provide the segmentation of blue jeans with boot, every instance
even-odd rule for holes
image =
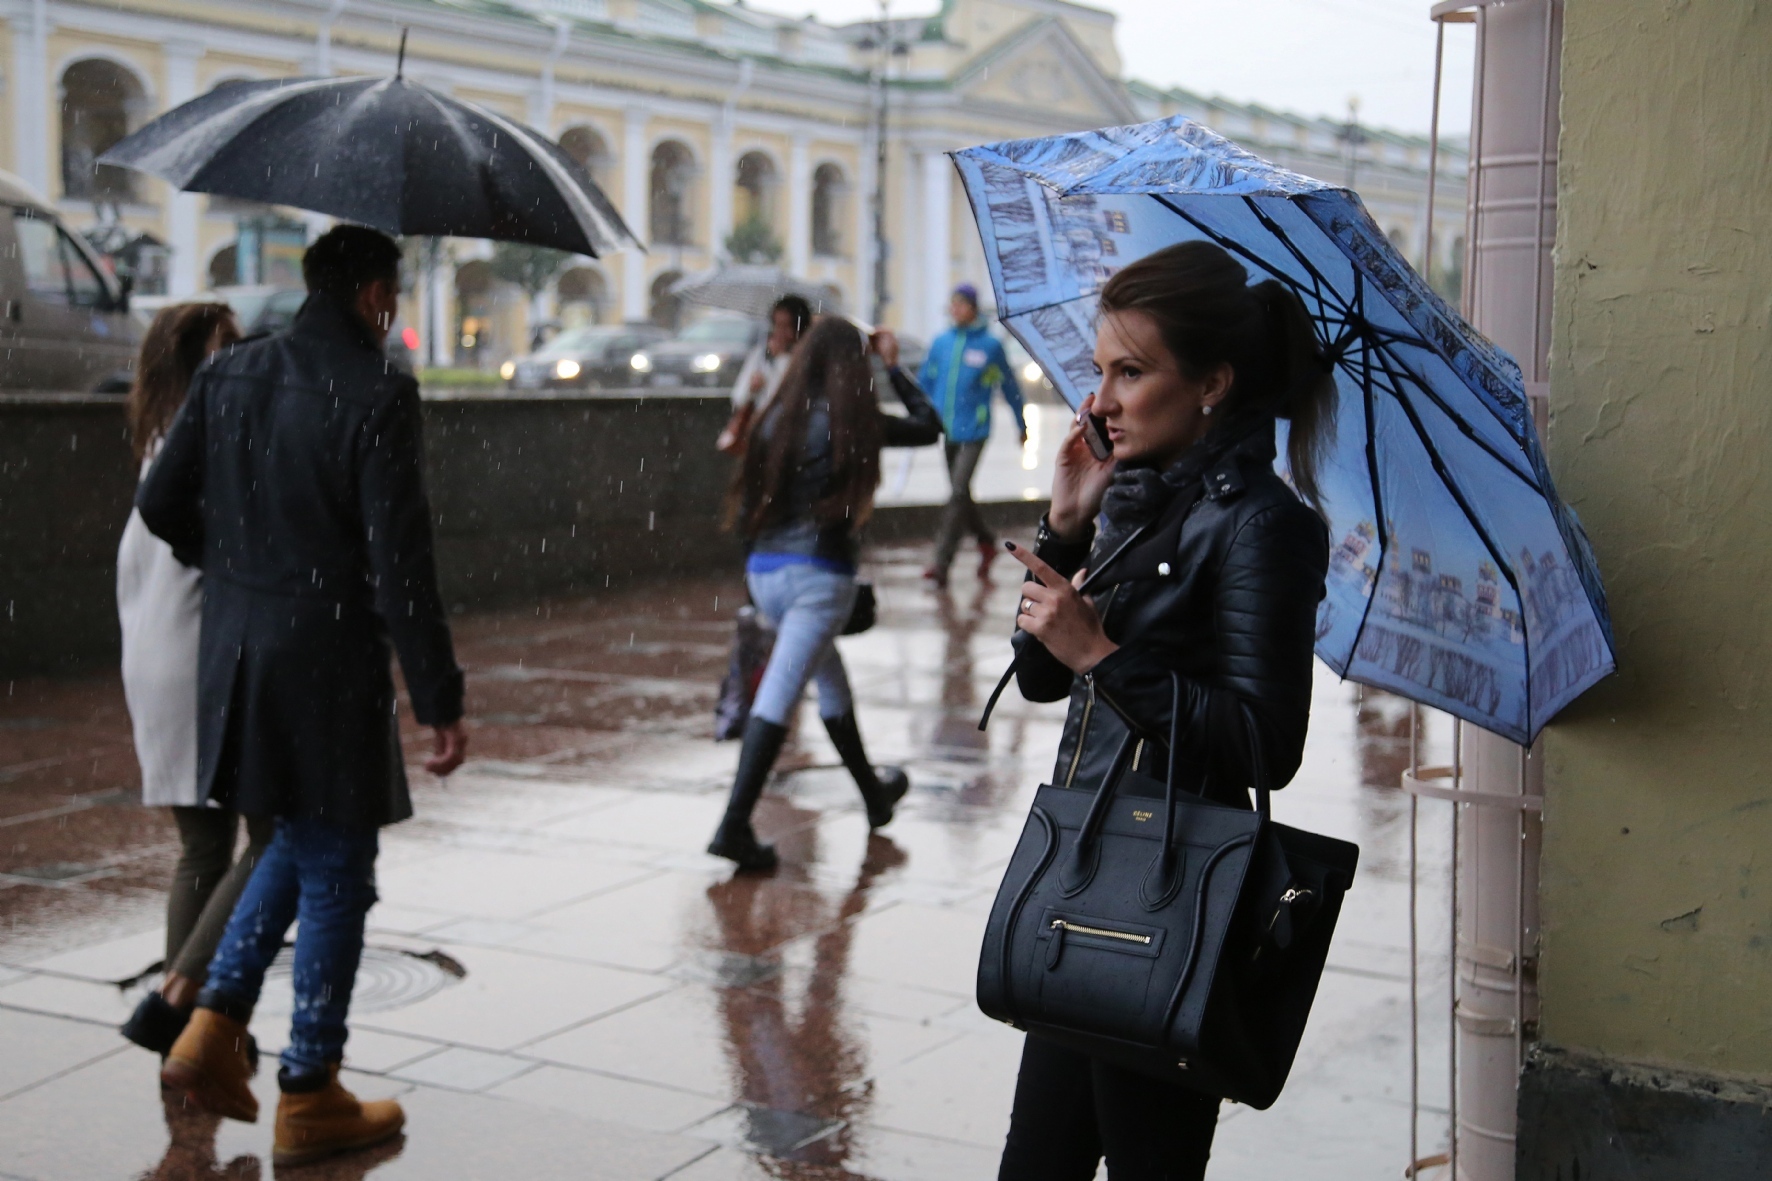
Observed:
[[[319,821],[278,819],[274,835],[239,900],[212,961],[198,1004],[245,1023],[257,1003],[266,970],[280,949],[290,925],[300,919],[294,950],[294,1005],[289,1046],[283,1051],[279,1080],[285,1090],[317,1089],[326,1084],[329,1064],[341,1062],[347,1035],[346,1018],[362,950],[366,914],[376,901],[374,866],[378,851],[378,830],[349,828]]]

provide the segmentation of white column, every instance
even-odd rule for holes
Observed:
[[[48,100],[51,81],[47,76],[47,42],[49,26],[45,0],[32,0],[29,17],[15,17],[9,22],[13,48],[11,102],[14,112],[14,166],[18,175],[47,199],[52,197],[50,190],[50,145],[48,141],[51,120]]]
[[[635,236],[644,241],[649,238],[649,212],[647,205],[650,171],[650,163],[647,153],[646,126],[647,112],[642,108],[630,107],[624,111],[623,136],[623,214]],[[626,321],[644,320],[648,315],[645,264],[645,255],[631,246],[625,249],[623,266],[622,315]]]
[[[922,238],[924,246],[922,327],[926,338],[932,340],[945,324],[944,313],[950,280],[951,252],[950,225],[953,165],[944,152],[927,150],[922,156],[923,178],[923,217]]]
[[[171,255],[168,295],[180,299],[188,298],[202,289],[200,224],[202,197],[193,193],[173,192],[169,198],[167,230]],[[186,40],[168,40],[163,46],[166,59],[166,107],[170,109],[188,101],[197,95],[197,65],[205,49],[199,42]]]
[[[791,274],[804,278],[809,277],[811,256],[811,188],[812,184],[809,143],[805,135],[795,135],[791,142],[789,166],[789,218],[787,252],[788,267]]]
[[[711,231],[710,252],[717,261],[726,259],[725,243],[733,228],[734,163],[733,156],[733,124],[729,110],[723,110],[713,122],[708,172]]]
[[[909,144],[901,140],[899,146],[901,196],[898,201],[900,216],[889,240],[889,258],[882,264],[897,272],[891,291],[896,309],[896,324],[902,332],[917,334],[924,325],[924,288],[922,281],[924,255],[912,246],[921,240],[925,218],[921,198],[922,177],[918,158]]]

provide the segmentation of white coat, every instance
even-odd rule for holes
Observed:
[[[132,510],[119,545],[117,595],[122,634],[122,677],[142,778],[142,801],[147,806],[199,806],[197,769],[198,648],[202,600],[200,571],[180,564],[167,543],[150,533],[137,511]]]

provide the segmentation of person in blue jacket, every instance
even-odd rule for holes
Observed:
[[[938,587],[946,587],[949,569],[964,533],[969,531],[979,544],[979,577],[988,579],[990,566],[997,553],[996,539],[972,498],[971,484],[980,456],[990,436],[992,390],[999,390],[1015,417],[1022,442],[1027,438],[1022,394],[1001,343],[991,335],[979,312],[977,290],[972,284],[960,284],[951,295],[949,311],[955,326],[937,338],[930,348],[920,374],[920,382],[939,410],[946,436],[945,449],[952,493],[940,527],[932,564],[923,574]]]

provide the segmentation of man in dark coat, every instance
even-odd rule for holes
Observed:
[[[403,1117],[392,1102],[360,1104],[337,1084],[348,1006],[373,890],[378,827],[412,815],[397,727],[388,643],[399,656],[415,717],[436,734],[427,770],[446,775],[464,758],[463,682],[436,582],[415,380],[389,364],[381,350],[397,307],[400,253],[392,239],[363,227],[339,226],[318,239],[303,258],[309,297],[288,333],[240,342],[203,366],[136,501],[145,524],[205,576],[199,671],[199,782],[206,796],[245,813],[276,816],[276,834],[235,910],[190,1023],[167,1059],[163,1079],[216,1113],[254,1121],[258,1108],[246,1081],[245,1030],[266,969],[293,920],[301,919],[294,955],[295,1010],[289,1047],[283,1052],[275,1152],[283,1164],[393,1136]]]

